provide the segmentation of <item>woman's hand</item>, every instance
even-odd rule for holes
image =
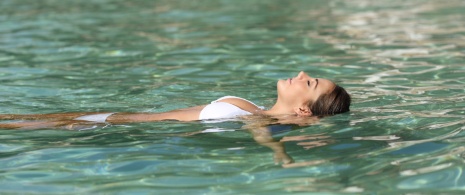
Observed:
[[[274,161],[276,165],[283,164],[283,165],[292,163],[293,162],[294,162],[292,158],[284,151],[280,151],[282,152],[275,152],[274,155]]]

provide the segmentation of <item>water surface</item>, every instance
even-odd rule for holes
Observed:
[[[0,130],[0,193],[80,194],[85,193],[227,194],[338,193],[460,193],[465,187],[464,165],[465,83],[465,3],[461,1],[403,1],[377,2],[360,0],[354,1],[254,1],[152,1],[146,0],[130,1],[112,0],[64,1],[2,0],[0,6],[0,113],[18,114],[96,111],[158,112],[204,104],[224,95],[234,95],[246,98],[266,107],[273,105],[276,80],[291,77],[303,70],[316,77],[330,78],[348,89],[354,99],[351,113],[328,117],[311,126],[298,126],[275,136],[275,140],[282,140],[288,153],[297,163],[286,167],[274,164],[271,150],[254,142],[241,121],[218,123],[182,122],[162,122],[107,126],[88,131],[70,131],[56,130],[26,131]],[[193,134],[198,131],[221,128],[225,132]]]

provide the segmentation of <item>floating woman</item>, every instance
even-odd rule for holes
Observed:
[[[301,117],[310,116],[327,116],[342,113],[349,111],[351,100],[350,96],[345,89],[337,85],[328,79],[318,78],[314,78],[301,71],[296,77],[277,81],[277,98],[275,103],[271,108],[267,110],[245,99],[233,96],[226,96],[218,99],[207,105],[203,105],[160,113],[127,113],[103,112],[99,113],[91,112],[65,113],[41,114],[28,114],[24,115],[10,114],[0,114],[0,120],[22,120],[18,122],[0,123],[0,129],[21,129],[25,130],[36,129],[44,129],[59,128],[72,129],[77,126],[82,126],[96,124],[117,124],[160,121],[167,120],[190,121],[215,119],[232,118],[250,115],[275,116],[292,115]]]
[[[126,113],[104,112],[98,113],[94,112],[66,113],[40,114],[23,115],[11,114],[0,114],[0,120],[15,120],[12,122],[8,121],[0,124],[0,129],[18,129],[22,130],[43,129],[67,129],[76,130],[91,129],[99,125],[149,122],[168,120],[189,121],[233,118],[249,116],[263,116],[279,119],[274,123],[281,124],[310,124],[316,121],[318,117],[328,116],[346,112],[350,110],[351,97],[344,88],[327,79],[311,77],[304,72],[300,72],[296,77],[277,81],[277,98],[275,103],[271,108],[267,110],[245,99],[232,96],[225,96],[214,101],[209,104],[166,112],[160,113]],[[256,142],[273,150],[275,163],[290,164],[293,160],[286,152],[282,143],[272,138],[273,130],[265,125],[274,124],[245,124],[245,129],[249,130]]]

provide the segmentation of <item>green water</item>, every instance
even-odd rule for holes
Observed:
[[[273,163],[271,151],[255,142],[238,121],[214,124],[197,122],[161,122],[108,126],[86,131],[43,130],[35,131],[0,130],[0,193],[85,194],[276,194],[290,193],[311,194],[353,193],[357,194],[460,193],[465,189],[464,161],[465,121],[465,3],[461,1],[363,1],[277,1],[248,1],[99,0],[80,1],[62,0],[2,0],[0,7],[0,113],[17,114],[94,111],[158,112],[204,104],[224,95],[240,96],[267,107],[274,103],[276,79],[293,77],[302,69],[313,76],[332,79],[348,89],[354,99],[351,113],[326,118],[314,125],[297,127],[275,136],[276,140],[282,139],[288,153],[296,162],[294,167],[284,168]],[[213,128],[236,130],[215,133],[187,134]]]

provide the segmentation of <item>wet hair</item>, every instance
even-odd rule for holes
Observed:
[[[309,107],[311,111],[313,116],[328,116],[346,112],[350,111],[351,96],[350,98],[350,96],[343,87],[336,85],[334,89],[329,93],[320,95],[320,97],[314,102],[309,104]]]

